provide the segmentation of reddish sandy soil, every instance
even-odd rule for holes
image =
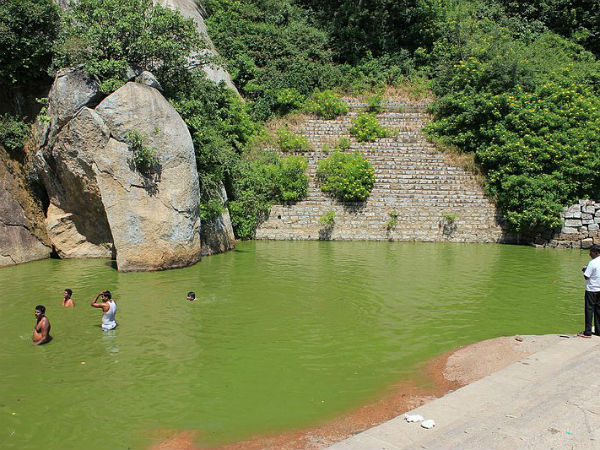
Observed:
[[[393,386],[385,396],[377,401],[315,427],[279,434],[258,436],[252,439],[211,449],[212,450],[263,450],[320,449],[393,418],[460,387],[470,383],[511,364],[556,342],[557,336],[547,336],[501,337],[480,342],[440,355],[428,363],[422,375],[430,382],[431,388],[425,389],[418,387],[415,382],[405,381]],[[151,450],[201,450],[194,443],[199,436],[192,431],[165,431],[159,444],[153,446]]]

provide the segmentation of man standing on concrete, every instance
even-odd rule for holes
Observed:
[[[600,249],[600,245],[594,244],[589,251],[590,256],[592,259],[584,269],[584,277],[586,281],[585,302],[585,330],[577,335],[581,337],[588,338],[592,336],[592,317],[594,320],[594,334],[600,337]]]

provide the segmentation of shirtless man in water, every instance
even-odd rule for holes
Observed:
[[[68,288],[64,289],[62,306],[65,307],[74,307],[74,303],[71,297],[72,297],[72,290]]]
[[[35,316],[37,321],[33,331],[33,334],[32,338],[34,345],[41,345],[48,342],[53,338],[49,335],[51,327],[49,320],[45,315],[45,307],[42,305],[37,305],[35,309]]]

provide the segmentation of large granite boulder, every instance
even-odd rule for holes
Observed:
[[[135,83],[127,83],[99,104],[96,111],[111,131],[111,137],[103,153],[95,159],[99,175],[98,182],[116,248],[117,264],[120,270],[143,270],[185,266],[199,261],[201,254],[199,207],[200,192],[192,138],[183,120],[169,103],[156,89]],[[159,171],[152,180],[131,168],[132,155],[127,143],[127,134],[133,130],[137,131],[147,138],[145,145],[156,150],[159,163]]]
[[[15,162],[11,162],[4,151],[0,149],[0,266],[10,265],[48,258],[51,253],[51,248],[42,229],[35,225],[42,222],[42,211],[35,203],[25,187],[23,174],[19,172],[22,168]]]
[[[202,256],[209,256],[213,254],[220,253],[233,249],[235,246],[235,237],[229,213],[226,207],[227,197],[226,190],[222,184],[219,191],[221,204],[223,207],[223,211],[220,215],[213,219],[203,221],[201,234],[202,246]]]
[[[59,131],[38,154],[38,164],[50,201],[46,221],[49,237],[60,257],[105,257],[116,254],[117,266],[122,271],[165,269],[193,264],[201,258],[199,206],[199,186],[192,140],[185,123],[166,99],[154,88],[131,81],[107,97],[93,109],[84,105]],[[155,150],[157,163],[151,173],[142,173],[136,166],[129,142],[129,133],[134,131],[145,140],[144,145]]]

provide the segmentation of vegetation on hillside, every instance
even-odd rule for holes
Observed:
[[[58,35],[60,27],[59,8],[52,0],[5,0],[0,3],[0,87],[9,88],[18,88],[25,87],[37,82],[48,82],[48,77],[46,71],[52,60],[52,45]]]
[[[152,0],[77,0],[63,16],[62,30],[54,48],[54,68],[82,64],[89,73],[100,78],[102,92],[111,93],[127,81],[126,75],[129,68],[154,72],[167,91],[178,91],[177,85],[185,72],[186,57],[193,51],[200,50],[202,42],[192,21],[184,18],[177,12],[159,5],[154,6]]]
[[[191,23],[173,11],[152,5],[152,0],[82,0],[59,22],[59,11],[51,0],[5,0],[0,6],[0,84],[10,90],[47,80],[46,73],[68,64],[82,64],[102,81],[106,93],[122,84],[128,66],[153,70],[193,135],[205,211],[214,202],[221,182],[227,187],[235,230],[239,237],[250,237],[273,201],[296,201],[305,194],[301,159],[283,159],[254,145],[265,120],[296,111],[309,111],[327,119],[345,113],[337,98],[340,93],[363,93],[412,81],[417,85],[430,87],[435,95],[434,120],[427,130],[432,139],[472,155],[486,177],[486,188],[504,212],[510,228],[525,235],[557,226],[561,207],[579,197],[600,197],[600,68],[597,58],[600,47],[600,3],[594,0],[552,0],[530,1],[502,0],[374,0],[366,3],[353,0],[205,0],[210,34],[244,99],[206,80],[202,72],[183,70],[188,54],[202,45]],[[14,117],[8,120],[13,130],[2,133],[14,148],[20,148],[14,140],[27,135]],[[293,150],[302,143],[283,128],[278,139]],[[382,102],[374,98],[371,112],[376,112]]]

